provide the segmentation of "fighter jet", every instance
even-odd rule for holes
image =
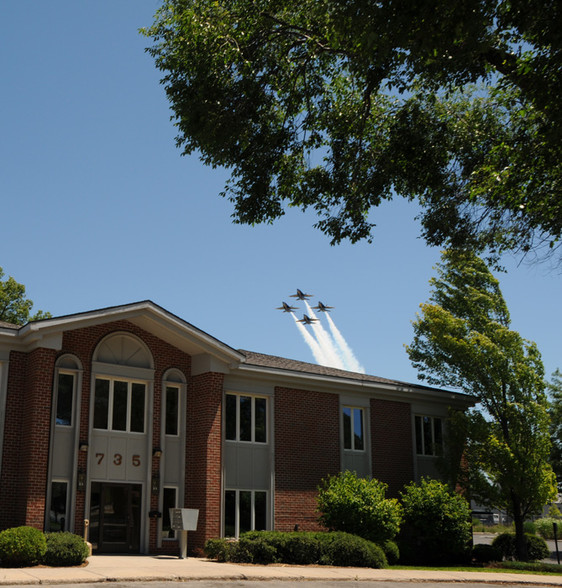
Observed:
[[[296,308],[298,307],[293,307],[289,305],[285,302],[282,302],[282,307],[278,307],[275,309],[281,310],[284,312],[291,312],[298,309]]]
[[[312,297],[312,295],[303,293],[301,290],[297,289],[296,292],[296,294],[289,296],[297,298],[299,300],[303,300],[303,301],[311,297]]]
[[[322,312],[329,312],[331,308],[332,310],[334,307],[324,305],[320,300],[317,305],[318,306],[313,307],[314,309],[319,311]]]
[[[297,322],[305,323],[303,324],[309,325],[313,323],[318,321],[318,319],[313,319],[304,314],[302,319]]]

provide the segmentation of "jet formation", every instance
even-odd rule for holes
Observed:
[[[305,293],[299,289],[297,289],[295,294],[289,296],[298,299],[296,300],[306,301],[314,295]],[[335,307],[325,305],[320,300],[317,305],[313,308],[321,312],[328,312]],[[275,309],[291,313],[298,309],[290,305],[283,301],[281,306]],[[308,325],[319,321],[315,318],[310,318],[308,315],[304,314],[302,319],[297,321]]]

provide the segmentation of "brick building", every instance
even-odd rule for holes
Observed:
[[[434,450],[441,442],[448,407],[464,410],[473,400],[463,395],[232,348],[148,301],[29,323],[22,327],[0,322],[0,529],[21,525],[83,533],[85,519],[89,520],[90,541],[99,552],[177,552],[177,538],[170,526],[169,507],[199,508],[199,528],[190,534],[190,548],[200,548],[208,537],[234,536],[250,528],[287,530],[316,528],[315,495],[320,479],[347,468],[388,483],[390,495],[396,495],[404,484],[423,475],[436,475]]]

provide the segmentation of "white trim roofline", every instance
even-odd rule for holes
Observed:
[[[245,356],[241,353],[149,300],[133,303],[34,321],[16,329],[0,329],[0,342],[7,335],[11,344],[16,343],[18,347],[26,348],[38,346],[58,347],[62,345],[61,334],[65,331],[80,329],[95,325],[122,320],[126,320],[157,336],[192,355],[208,353],[231,365],[245,361]]]

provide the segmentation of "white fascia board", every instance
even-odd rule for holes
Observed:
[[[414,385],[377,382],[300,372],[246,365],[242,365],[235,371],[254,375],[265,380],[274,380],[276,386],[290,386],[294,388],[302,388],[306,390],[336,393],[343,393],[366,394],[380,399],[409,402],[430,402],[442,404],[448,401],[449,405],[464,409],[477,403],[477,398],[465,394],[442,390],[419,388]]]
[[[56,318],[45,319],[27,324],[16,332],[20,347],[25,348],[52,345],[51,339],[53,334],[60,334],[66,330],[74,330],[120,320],[127,320],[165,340],[191,354],[207,353],[235,366],[244,360],[244,356],[232,348],[155,304],[150,301],[144,301],[138,303],[85,312]]]

